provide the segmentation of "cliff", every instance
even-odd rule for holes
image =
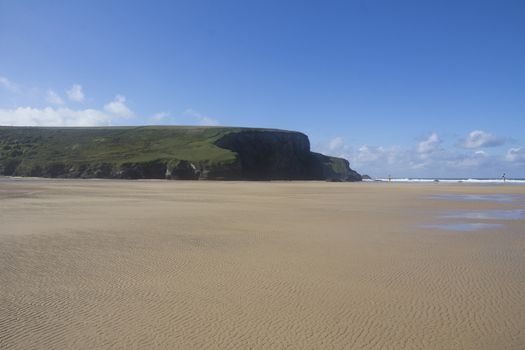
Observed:
[[[13,127],[0,127],[0,175],[11,176],[28,176],[69,178],[174,179],[257,180],[314,180],[361,181],[360,175],[350,169],[348,161],[311,152],[308,137],[300,132],[266,129],[212,127],[147,126],[141,127],[67,128]]]

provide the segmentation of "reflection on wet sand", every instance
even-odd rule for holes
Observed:
[[[504,203],[519,202],[525,202],[525,196],[521,195],[501,194],[440,194],[438,195],[434,195],[429,198],[434,199],[442,200],[459,201],[487,201]]]
[[[480,230],[485,229],[491,229],[500,228],[504,226],[503,224],[497,224],[481,223],[475,222],[477,223],[451,223],[435,224],[423,225],[420,227],[426,228],[441,229],[449,231],[466,232],[471,232]]]
[[[451,231],[456,231],[469,232],[487,229],[501,228],[505,225],[501,223],[487,223],[482,221],[486,220],[520,220],[525,217],[523,209],[509,209],[505,210],[501,209],[492,209],[488,210],[468,210],[450,211],[438,217],[441,219],[454,219],[479,220],[483,222],[457,222],[451,221],[423,225],[419,227]],[[453,201],[482,202],[494,202],[498,204],[505,204],[509,203],[516,204],[525,203],[525,196],[514,194],[440,194],[429,197],[434,200]]]
[[[457,211],[441,216],[444,218],[475,219],[482,220],[516,220],[523,219],[525,216],[523,210],[488,210],[484,211]]]

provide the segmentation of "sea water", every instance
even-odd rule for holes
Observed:
[[[490,184],[504,184],[525,185],[525,179],[521,178],[509,178],[504,180],[501,178],[391,178],[390,180],[387,178],[376,178],[378,179],[364,180],[362,181],[369,182],[373,181],[386,182],[402,182],[411,183],[409,182],[418,183],[467,183]]]

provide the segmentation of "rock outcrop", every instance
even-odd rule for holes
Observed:
[[[360,181],[360,175],[350,169],[348,161],[340,158],[331,157],[316,153],[310,152],[310,143],[307,136],[298,132],[284,132],[252,130],[232,133],[224,136],[216,142],[217,146],[231,150],[237,154],[240,165],[238,176],[243,179],[256,180],[271,180],[275,179],[286,180],[330,180],[335,179],[343,181]]]

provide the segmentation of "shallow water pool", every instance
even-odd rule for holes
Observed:
[[[487,210],[485,211],[457,211],[451,212],[440,217],[443,218],[455,218],[486,220],[519,220],[525,218],[525,214],[524,210]]]
[[[440,229],[449,231],[466,232],[470,232],[477,231],[485,229],[491,229],[500,228],[504,226],[503,224],[483,223],[445,223],[443,224],[433,224],[421,225],[422,228]]]
[[[442,200],[461,201],[488,201],[505,203],[520,202],[522,201],[525,202],[525,196],[521,195],[494,194],[493,194],[442,194],[438,195],[434,195],[429,198],[434,199]]]

